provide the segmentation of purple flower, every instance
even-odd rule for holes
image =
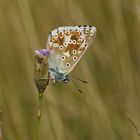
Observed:
[[[46,49],[42,49],[38,50],[35,50],[35,53],[39,55],[48,56],[50,53],[50,51]]]

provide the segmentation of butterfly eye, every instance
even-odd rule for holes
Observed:
[[[62,45],[58,47],[60,48],[58,49],[63,50],[63,46]]]
[[[65,41],[64,46],[67,47],[67,43]]]
[[[75,57],[74,55],[73,60],[76,61],[77,59],[76,55]]]
[[[68,63],[66,63],[66,67],[70,67],[70,64]]]
[[[74,55],[75,54],[78,52],[75,50],[72,51]]]
[[[54,54],[54,50],[50,50],[50,54]]]
[[[62,56],[61,59],[64,60],[65,60],[65,56]]]
[[[76,40],[73,40],[73,44],[76,44]]]

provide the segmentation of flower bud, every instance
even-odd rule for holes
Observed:
[[[45,90],[49,82],[49,78],[48,63],[48,59],[49,51],[45,49],[40,49],[42,50],[36,50],[35,53],[35,57],[34,72],[34,80],[39,92],[39,93],[43,93]]]

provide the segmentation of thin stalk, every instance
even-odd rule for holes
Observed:
[[[3,140],[2,134],[3,136],[2,131],[2,127],[3,123],[2,118],[3,113],[2,115],[2,110],[0,108],[0,140]]]
[[[129,114],[126,114],[127,117],[130,122],[134,128],[138,136],[140,136],[140,131],[136,125],[134,121],[130,116]]]
[[[39,99],[38,106],[38,110],[36,118],[36,122],[34,130],[34,140],[38,140],[39,132],[40,121],[42,112],[42,103],[43,97],[43,93],[39,93]]]

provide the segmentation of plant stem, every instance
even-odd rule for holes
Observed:
[[[130,122],[134,128],[136,132],[138,135],[139,137],[140,135],[140,131],[136,125],[134,121],[130,116],[129,114],[126,114],[127,117]]]
[[[3,136],[2,127],[3,123],[2,116],[3,114],[1,113],[3,113],[1,109],[0,110],[0,140],[3,140]]]
[[[41,116],[42,110],[42,105],[43,93],[39,93],[39,97],[38,110],[36,118],[36,122],[34,130],[34,140],[38,140],[38,135],[39,137],[38,133],[39,135],[39,128]]]

